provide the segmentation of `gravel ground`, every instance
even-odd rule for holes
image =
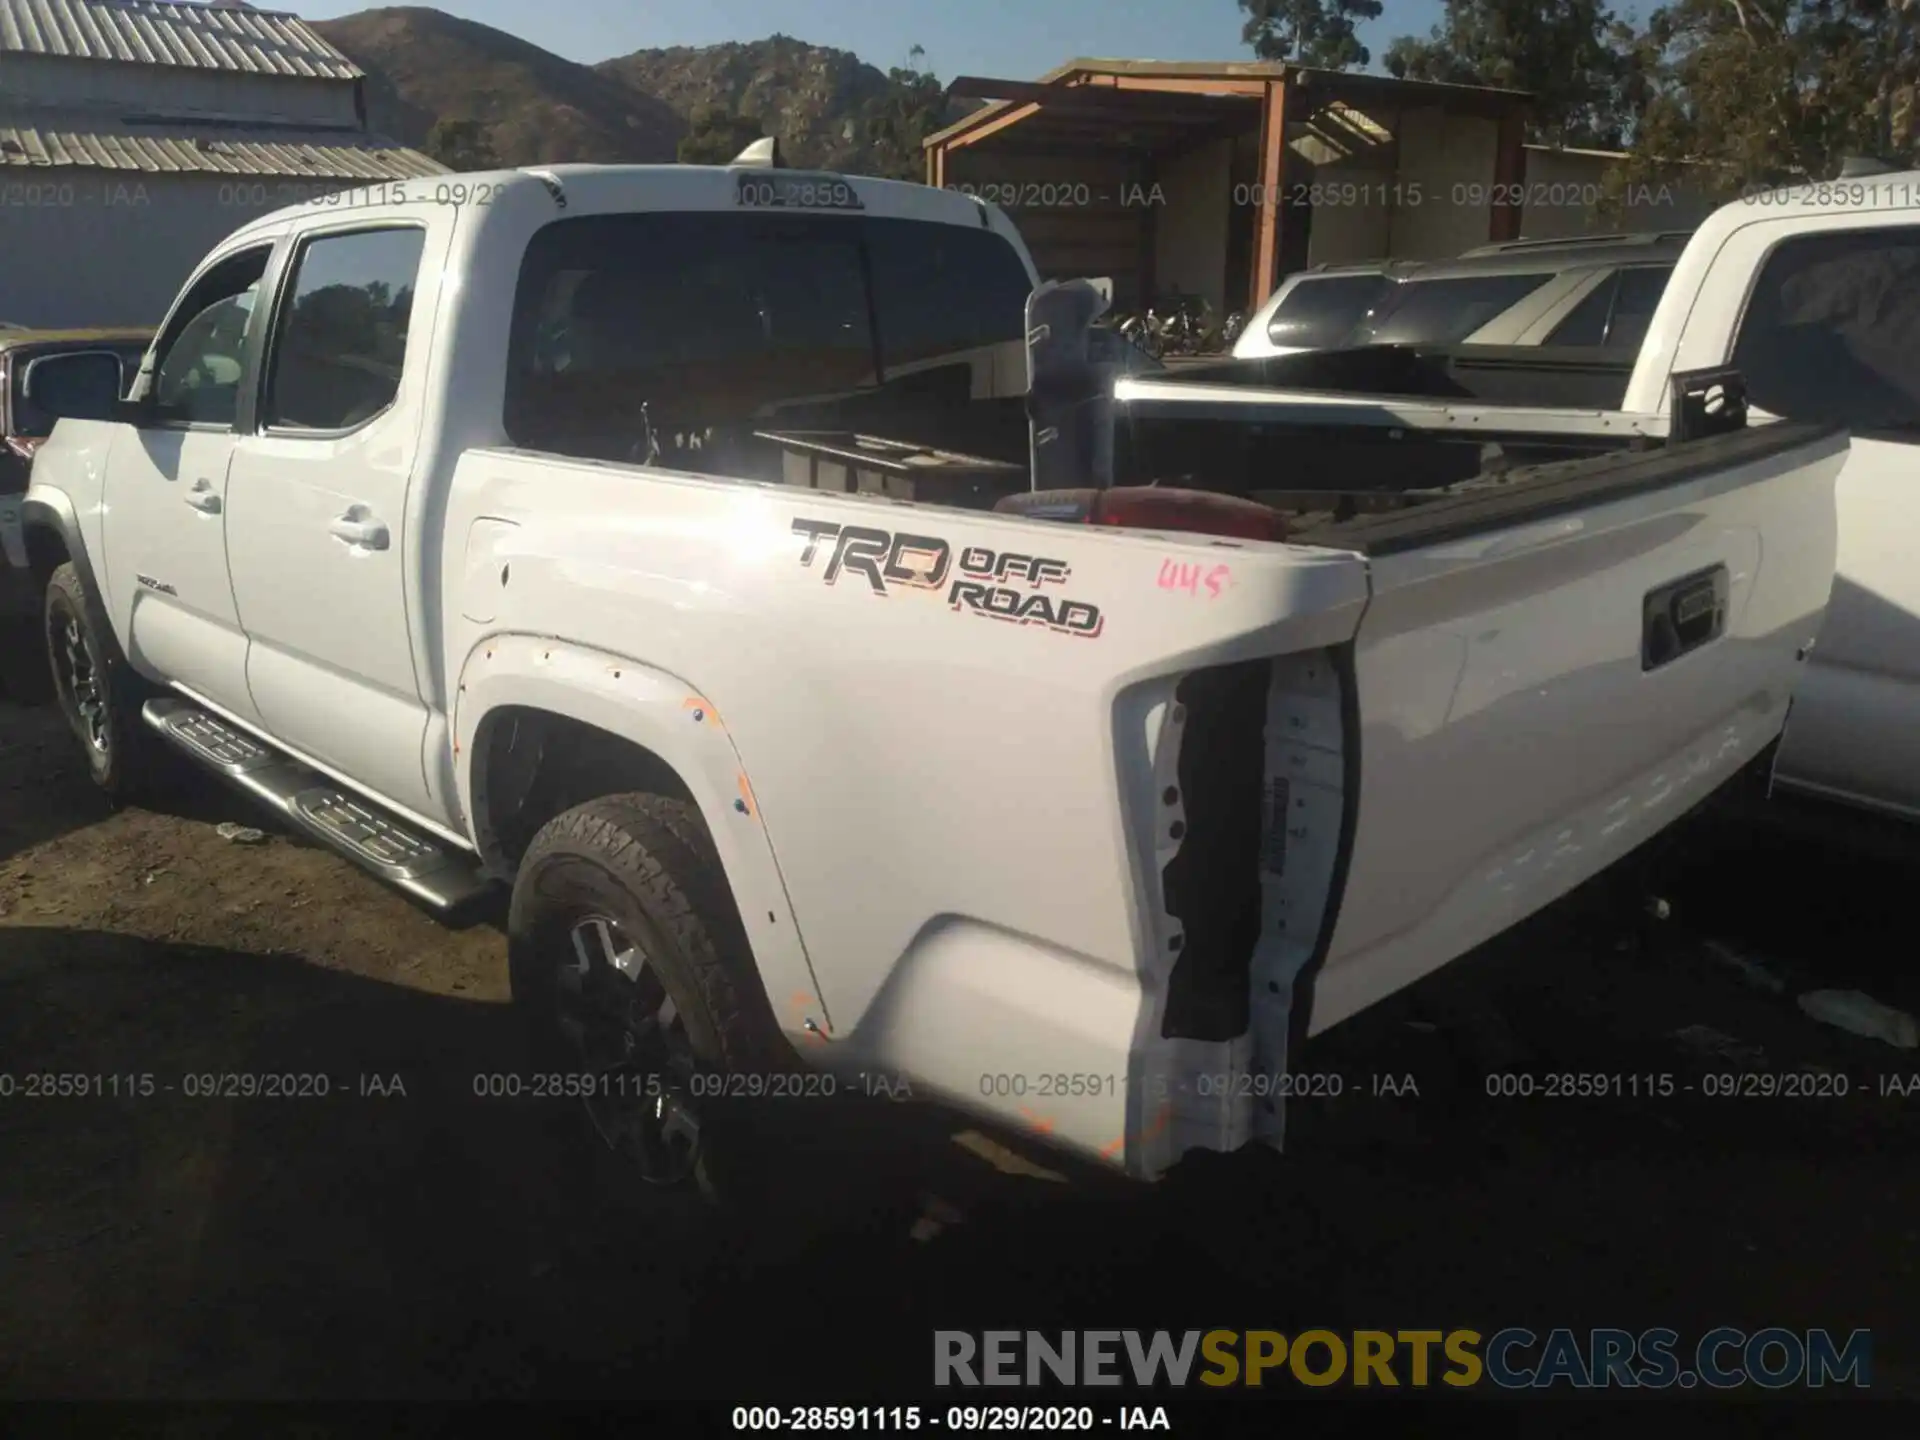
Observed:
[[[1353,1328],[1774,1325],[1874,1330],[1874,1395],[1919,1393],[1920,1053],[1852,1037],[1803,1017],[1790,996],[1814,984],[1853,985],[1920,1012],[1910,907],[1920,860],[1896,827],[1828,823],[1813,839],[1742,828],[1689,834],[1659,875],[1673,918],[1645,921],[1618,885],[1563,906],[1310,1045],[1301,1069],[1345,1078],[1339,1099],[1295,1103],[1289,1157],[1219,1161],[1149,1190],[1118,1186],[914,1104],[852,1114],[817,1151],[818,1171],[845,1182],[825,1233],[683,1234],[623,1194],[588,1184],[550,1109],[474,1096],[472,1076],[513,1067],[502,940],[493,922],[448,932],[332,855],[275,832],[253,847],[219,839],[218,821],[266,822],[215,789],[173,813],[105,812],[53,714],[0,707],[0,1070],[155,1077],[148,1097],[0,1100],[0,1397],[561,1400],[585,1407],[683,1405],[717,1419],[738,1402],[924,1400],[932,1328]],[[1683,1088],[1709,1074],[1812,1066],[1847,1076],[1846,1098],[1499,1099],[1488,1096],[1488,1074],[1672,1073]],[[262,1071],[331,1076],[328,1099],[188,1098],[187,1076]],[[1180,1434],[1214,1433],[1208,1398],[1179,1394],[1168,1404]],[[1785,995],[1754,985],[1725,956],[1756,958],[1787,978]],[[964,1217],[928,1235],[927,1194]],[[1373,1095],[1380,1074],[1411,1078],[1417,1094]],[[1915,1082],[1911,1100],[1880,1095],[1883,1075]],[[1303,1401],[1267,1390],[1266,1408]]]

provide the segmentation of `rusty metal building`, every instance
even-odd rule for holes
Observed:
[[[1109,274],[1122,308],[1173,290],[1203,296],[1222,310],[1260,304],[1282,276],[1309,265],[1379,258],[1437,258],[1478,244],[1519,237],[1527,152],[1522,136],[1531,96],[1519,91],[1413,82],[1271,62],[1182,63],[1081,58],[1031,82],[966,77],[953,83],[952,93],[989,102],[926,140],[927,183],[972,188],[1010,211],[1047,278]]]
[[[438,173],[445,167],[368,130],[362,71],[297,17],[236,4],[171,3],[167,0],[0,0],[0,321],[54,327],[156,323],[193,264],[220,238],[259,214],[347,185]]]

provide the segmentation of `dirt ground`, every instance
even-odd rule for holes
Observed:
[[[1627,1327],[1871,1328],[1875,1397],[1920,1394],[1920,1055],[1816,1025],[1790,998],[1813,985],[1853,986],[1920,1012],[1913,915],[1920,850],[1892,826],[1829,826],[1812,838],[1741,829],[1690,836],[1656,879],[1673,918],[1645,921],[1620,887],[1560,908],[1310,1045],[1300,1068],[1346,1078],[1339,1099],[1294,1102],[1289,1156],[1206,1164],[1152,1189],[1118,1186],[978,1137],[962,1121],[914,1104],[849,1121],[816,1163],[846,1186],[826,1234],[688,1234],[584,1176],[551,1109],[474,1095],[473,1076],[514,1068],[501,935],[490,922],[449,932],[332,855],[275,832],[257,847],[222,841],[216,822],[266,823],[243,799],[212,789],[175,813],[105,812],[53,713],[0,707],[0,1068],[16,1087],[0,1104],[0,1390],[3,1398],[557,1400],[583,1408],[677,1406],[716,1420],[740,1403],[926,1401],[933,1328]],[[1486,1093],[1489,1073],[1673,1073],[1683,1087],[1712,1072],[1812,1066],[1847,1076],[1846,1098],[1498,1099]],[[189,1076],[232,1073],[326,1074],[327,1098],[218,1099],[188,1096]],[[154,1078],[154,1094],[28,1099],[18,1089],[35,1072]],[[1172,1396],[1176,1434],[1215,1433],[1207,1399]],[[1788,981],[1771,994],[1720,957],[1756,957]],[[929,1193],[963,1217],[927,1235]],[[1380,1074],[1411,1078],[1417,1093],[1371,1094]],[[1883,1075],[1915,1083],[1913,1099],[1880,1095]]]

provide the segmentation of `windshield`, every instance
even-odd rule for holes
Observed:
[[[1460,342],[1553,278],[1551,272],[1406,281],[1398,286],[1355,339],[1356,344],[1447,344]]]
[[[1341,344],[1395,283],[1382,273],[1302,278],[1287,292],[1269,320],[1266,337],[1273,345],[1306,349],[1330,348]]]

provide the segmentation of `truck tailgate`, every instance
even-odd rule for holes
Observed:
[[[1505,929],[1620,858],[1699,800],[1780,734],[1802,660],[1823,619],[1836,556],[1834,486],[1849,444],[1843,431],[1780,425],[1576,468],[1562,486],[1530,484],[1527,495],[1488,492],[1343,526],[1344,543],[1368,557],[1371,596],[1355,642],[1353,680],[1360,730],[1357,806],[1351,824],[1344,891],[1312,992],[1310,1030],[1321,1030]]]

